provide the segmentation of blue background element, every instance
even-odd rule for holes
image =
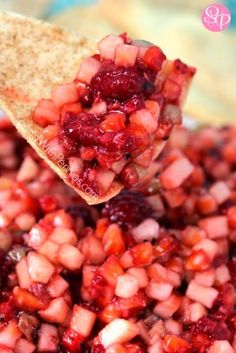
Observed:
[[[96,2],[96,0],[54,0],[49,10],[48,15],[51,15],[62,11],[72,6],[79,5],[86,5],[91,4]],[[230,28],[236,28],[236,0],[225,0],[223,2],[230,10],[232,15],[231,24]],[[215,0],[217,1],[211,0],[213,1],[209,0],[209,4],[212,2],[222,2],[222,1]]]

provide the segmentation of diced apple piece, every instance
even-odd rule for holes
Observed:
[[[206,315],[207,315],[207,311],[205,307],[200,303],[192,303],[194,304],[190,304],[189,308],[190,314],[190,318],[191,322],[196,322]]]
[[[58,109],[50,99],[43,99],[39,101],[38,105],[37,105],[33,114],[33,120],[34,122],[42,127],[45,127],[50,124],[53,124],[59,120],[60,118],[59,110]]]
[[[62,85],[59,86],[54,88],[52,92],[52,100],[56,107],[61,108],[64,104],[73,103],[77,102],[79,98],[76,87],[74,83],[70,83]]]
[[[34,179],[38,175],[39,171],[39,167],[37,163],[35,162],[31,156],[26,156],[20,167],[20,168],[17,174],[17,180],[20,182],[27,182]]]
[[[167,300],[170,296],[172,292],[173,288],[173,285],[169,283],[165,282],[159,282],[151,281],[146,289],[146,293],[149,297],[154,299],[163,301]]]
[[[133,45],[124,44],[120,44],[116,47],[115,54],[115,65],[120,66],[134,66],[137,58],[138,52],[138,47]]]
[[[10,348],[14,348],[17,341],[22,335],[22,333],[19,329],[15,320],[12,320],[4,327],[0,330],[0,345],[2,345]]]
[[[158,302],[154,309],[154,313],[155,313],[159,316],[165,319],[172,317],[172,316],[179,308],[181,304],[181,298],[178,296],[174,294],[172,294],[166,301]]]
[[[29,273],[32,280],[36,282],[44,283],[48,283],[53,274],[55,270],[54,266],[48,261],[46,257],[35,252],[30,252],[27,257],[28,263]]]
[[[212,240],[208,239],[202,239],[201,241],[196,244],[193,248],[193,250],[203,250],[208,256],[211,260],[212,261],[215,257],[218,252],[218,246],[216,242]]]
[[[0,250],[4,250],[2,251],[7,252],[10,248],[12,244],[13,240],[13,237],[11,233],[5,230],[0,230]]]
[[[222,340],[218,340],[214,341],[208,351],[208,353],[233,353],[235,352],[233,348],[229,342],[230,341]]]
[[[76,235],[74,231],[70,229],[63,227],[56,227],[50,235],[49,239],[59,244],[63,244],[65,243],[73,245],[77,245],[76,244],[78,240]]]
[[[36,346],[34,344],[23,338],[22,338],[18,340],[15,347],[15,353],[32,353],[36,350]]]
[[[222,284],[226,283],[231,280],[231,276],[228,267],[224,264],[220,265],[222,266],[217,267],[215,272],[216,282],[218,284]]]
[[[139,334],[139,331],[138,326],[126,320],[122,319],[115,319],[101,330],[98,335],[101,342],[104,347],[106,348],[111,345],[117,343],[124,343],[128,342],[133,339],[133,338]]]
[[[55,241],[47,240],[46,240],[41,246],[39,249],[39,253],[45,256],[53,263],[57,263],[57,254],[59,250],[60,245],[59,244],[54,242]]]
[[[127,270],[127,273],[131,275],[136,278],[138,282],[139,288],[143,288],[147,287],[149,280],[145,268],[132,267]]]
[[[162,184],[165,189],[174,189],[180,186],[192,173],[194,169],[193,165],[190,162],[187,158],[183,157],[177,159],[173,162],[161,173],[160,178]]]
[[[98,43],[98,49],[100,54],[103,59],[112,60],[115,58],[116,47],[119,45],[124,43],[124,41],[122,37],[114,35],[108,35]]]
[[[84,257],[82,253],[75,247],[69,244],[62,244],[59,249],[58,256],[58,258],[57,256],[59,262],[68,269],[72,271],[77,270],[81,267],[84,261]]]
[[[147,132],[152,133],[156,131],[158,125],[157,118],[156,118],[146,109],[141,109],[135,112],[136,113],[131,114],[130,119],[130,123],[138,126],[142,126]]]
[[[31,230],[29,234],[28,243],[28,244],[31,248],[36,249],[46,241],[47,237],[48,236],[46,232],[41,226],[37,224]]]
[[[210,194],[216,199],[218,205],[222,204],[223,203],[228,199],[230,198],[231,192],[228,186],[225,182],[221,181],[218,181],[211,186],[209,190]]]
[[[207,234],[210,239],[214,239],[222,237],[227,236],[229,232],[228,220],[226,216],[213,216],[200,220],[199,222],[199,226],[206,231]]]
[[[59,342],[59,338],[58,331],[56,327],[52,325],[43,323],[40,328],[39,332],[38,349],[39,352],[57,352]]]
[[[24,257],[16,264],[16,267],[15,267],[18,280],[19,284],[21,288],[27,289],[31,286],[32,282],[32,280],[30,276],[28,266],[27,259],[28,258]]]
[[[96,314],[93,312],[78,305],[74,305],[72,317],[71,321],[70,326],[73,330],[77,332],[84,337],[88,337],[90,334],[92,330],[96,320]]]
[[[100,239],[92,235],[87,235],[86,237],[82,238],[80,242],[79,243],[79,249],[85,257],[86,261],[86,263],[94,265],[98,265],[102,263],[105,259],[107,257]]]
[[[62,296],[69,286],[69,284],[64,278],[59,275],[55,274],[50,280],[47,288],[49,293],[52,298],[56,298]]]
[[[131,233],[133,237],[137,243],[140,243],[144,241],[151,241],[158,238],[159,232],[159,224],[153,219],[151,218],[149,218],[145,220],[136,227],[131,230]]]
[[[81,158],[77,157],[69,157],[69,161],[70,173],[76,173],[80,174],[83,170],[84,166],[84,162]]]
[[[77,77],[77,79],[83,82],[83,83],[90,84],[91,79],[96,75],[99,70],[101,66],[101,63],[97,60],[93,58],[86,58],[81,64]]]
[[[103,192],[106,192],[110,187],[111,186],[116,175],[114,172],[110,171],[97,170],[96,173],[96,180],[100,187],[102,188]]]
[[[39,312],[40,316],[46,321],[53,323],[63,324],[65,321],[69,311],[69,307],[68,305],[63,298],[59,297],[61,298],[56,298],[52,300],[47,308]]]
[[[120,297],[124,298],[128,298],[132,297],[138,292],[139,288],[139,284],[137,279],[133,276],[129,274],[125,274],[118,277],[117,280],[115,291],[115,294]]]
[[[41,299],[39,298],[38,298],[31,293],[27,290],[16,286],[13,290],[13,296],[15,301],[17,305],[21,310],[25,310],[30,312],[34,312],[40,310],[45,309],[45,304],[39,300]]]
[[[207,287],[199,284],[193,280],[189,283],[186,293],[187,297],[202,304],[208,308],[212,308],[213,304],[219,293],[220,292],[216,289],[211,287]]]

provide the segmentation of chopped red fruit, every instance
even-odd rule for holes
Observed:
[[[180,337],[172,335],[165,335],[164,338],[164,348],[167,353],[180,353],[178,352],[185,353],[192,353],[192,345],[188,342]]]
[[[46,151],[48,158],[59,167],[67,169],[65,178],[79,193],[88,202],[98,203],[105,198],[108,199],[117,194],[123,187],[130,188],[139,184],[145,178],[146,170],[158,156],[161,150],[154,146],[164,146],[164,140],[168,139],[173,126],[181,123],[181,107],[189,85],[195,70],[178,60],[172,62],[167,60],[165,55],[160,48],[154,45],[140,41],[133,41],[122,35],[108,35],[98,43],[98,53],[84,59],[81,64],[77,76],[73,82],[63,84],[54,88],[51,94],[51,99],[44,99],[38,103],[33,116],[34,122],[44,128],[42,132],[46,144],[50,139],[50,151]],[[61,157],[59,163],[55,162],[54,153],[49,153],[53,149]],[[185,179],[190,172],[187,170],[181,179]],[[182,167],[189,169],[189,164]]]
[[[65,348],[71,353],[76,353],[80,351],[81,345],[84,339],[84,337],[82,336],[77,332],[70,328],[65,330],[62,339],[62,343]]]

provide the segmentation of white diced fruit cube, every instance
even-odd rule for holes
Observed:
[[[117,343],[125,343],[129,341],[139,334],[139,330],[137,326],[134,324],[126,320],[122,319],[116,319],[104,327],[102,331],[100,331],[99,336],[99,338],[103,346],[106,348],[111,345]]]

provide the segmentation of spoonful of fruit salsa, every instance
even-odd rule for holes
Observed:
[[[46,94],[42,91],[37,98],[37,102],[30,105],[29,118],[31,126],[36,133],[33,138],[28,132],[24,135],[37,151],[66,182],[70,185],[90,204],[97,204],[109,199],[119,193],[122,188],[130,188],[138,186],[146,176],[153,162],[160,153],[174,126],[181,123],[181,108],[188,89],[189,84],[195,72],[194,68],[188,66],[179,60],[169,61],[159,47],[144,41],[134,41],[125,34],[119,35],[108,35],[97,44],[98,51],[94,48],[84,57],[76,60],[78,72],[73,74],[73,82],[69,77],[60,84],[53,82],[49,85]],[[36,86],[39,80],[45,80],[44,74],[49,70],[47,66],[48,61],[44,60],[40,71],[30,77]],[[26,39],[32,34],[23,32],[17,43],[17,47],[29,45]],[[67,63],[62,49],[56,59],[60,61],[59,67],[62,72]],[[23,71],[30,67],[20,56],[19,70]],[[25,130],[24,124],[19,124],[13,116],[13,121],[20,131]],[[38,43],[33,35],[31,47],[34,51]],[[49,49],[52,53],[55,46],[53,35]],[[42,27],[49,26],[35,21],[33,25]],[[50,26],[46,32],[54,31],[55,38],[55,28]],[[28,106],[27,98],[22,106]],[[56,76],[61,74],[57,69]],[[68,43],[64,43],[65,51]],[[1,34],[2,39],[6,41],[5,37]],[[24,58],[25,53],[21,51]],[[37,54],[42,56],[42,52]]]

